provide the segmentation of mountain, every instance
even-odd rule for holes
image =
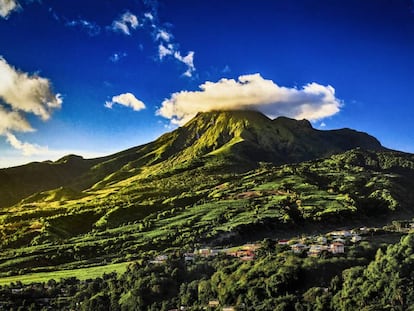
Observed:
[[[384,226],[395,220],[408,219],[414,216],[414,155],[385,149],[373,136],[348,129],[322,131],[314,129],[308,121],[279,118],[272,120],[257,112],[245,111],[201,113],[182,127],[163,135],[153,142],[101,158],[91,159],[70,155],[55,162],[32,163],[18,167],[0,170],[0,277],[8,275],[86,268],[91,266],[130,261],[144,257],[153,258],[154,252],[173,248],[187,251],[203,245],[226,246],[268,238],[282,238],[315,232],[324,232],[340,227]]]
[[[383,149],[378,141],[373,137],[367,134],[347,129],[332,131],[324,131],[314,130],[308,120],[297,120],[281,117],[271,120],[259,112],[251,111],[216,111],[218,112],[200,113],[183,127],[177,131],[178,136],[175,144],[177,150],[188,158],[213,155],[222,155],[230,158],[234,157],[245,162],[258,162],[263,161],[279,164],[299,162],[329,156],[333,154],[360,147],[364,149],[377,150]]]
[[[171,173],[175,171],[208,164],[214,167],[228,168],[229,170],[244,171],[257,167],[259,162],[269,162],[275,165],[305,161],[325,157],[351,149],[358,148],[373,150],[385,150],[377,140],[368,134],[349,129],[322,131],[314,129],[307,120],[297,120],[281,117],[272,120],[259,112],[253,111],[214,111],[199,114],[182,127],[163,135],[153,142],[105,157],[93,159],[84,159],[80,156],[70,155],[54,162],[31,163],[26,165],[0,170],[0,207],[10,206],[35,193],[62,187],[67,187],[76,191],[82,191],[92,187],[104,187],[109,184],[140,174],[144,176]]]

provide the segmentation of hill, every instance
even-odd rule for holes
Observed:
[[[309,309],[315,309],[312,304],[327,297],[319,286],[328,287],[332,277],[350,267],[368,263],[383,240],[393,244],[400,233],[362,248],[355,244],[346,257],[315,261],[311,258],[299,259],[286,250],[281,255],[275,246],[260,254],[256,262],[246,264],[219,257],[211,262],[201,262],[188,267],[178,260],[167,261],[167,273],[162,267],[146,265],[159,253],[189,252],[206,245],[225,248],[252,241],[312,235],[338,228],[382,227],[395,221],[414,217],[414,155],[386,149],[371,135],[348,129],[321,131],[313,129],[309,122],[282,118],[271,120],[259,112],[202,112],[184,126],[162,136],[153,142],[101,158],[87,159],[71,155],[54,162],[34,163],[0,171],[0,189],[2,204],[0,211],[0,276],[17,280],[21,274],[33,278],[38,273],[44,279],[48,272],[53,278],[55,271],[76,271],[83,276],[96,266],[104,266],[102,271],[108,271],[120,263],[136,262],[120,279],[113,275],[94,280],[93,288],[71,279],[60,282],[58,286],[72,288],[72,298],[66,301],[56,292],[56,306],[85,301],[85,309],[96,309],[91,304],[107,305],[108,301],[99,299],[111,296],[115,306],[151,305],[161,311],[166,300],[174,306],[181,290],[191,304],[201,306],[207,304],[209,298],[218,297],[220,301],[237,304],[244,301],[268,311],[270,305],[303,303],[309,304]],[[256,282],[235,282],[247,271]],[[299,272],[307,274],[307,281],[301,285],[295,281]],[[338,288],[332,288],[332,301],[345,294]],[[107,283],[120,281],[119,290],[113,293]],[[207,295],[191,286],[212,286]],[[11,297],[8,289],[0,289],[0,297]],[[143,292],[149,292],[148,301],[142,301]],[[19,303],[7,302],[10,307],[26,301],[22,298]],[[155,282],[162,279],[166,282],[162,286]]]
[[[77,156],[68,156],[54,163],[34,163],[20,167],[2,170],[4,184],[0,184],[1,191],[11,193],[15,204],[9,207],[3,205],[0,216],[0,233],[2,237],[0,271],[27,269],[47,269],[43,262],[54,269],[71,268],[76,261],[96,262],[124,260],[142,250],[189,246],[199,243],[223,244],[269,236],[283,236],[308,230],[320,230],[346,224],[383,224],[394,219],[413,216],[414,156],[384,149],[376,139],[367,134],[347,129],[328,131],[317,131],[305,120],[299,121],[286,118],[269,119],[259,112],[202,112],[184,126],[162,136],[156,141],[102,158],[86,160]],[[57,248],[62,250],[56,255]]]
[[[385,150],[374,137],[367,134],[348,129],[329,131],[314,130],[308,121],[304,120],[299,121],[282,117],[271,120],[259,112],[251,111],[218,111],[214,112],[200,113],[184,126],[162,136],[153,142],[101,158],[87,159],[73,155],[67,156],[55,162],[32,163],[22,166],[0,170],[0,207],[10,206],[37,192],[47,191],[62,187],[68,187],[77,191],[83,191],[91,187],[102,188],[130,177],[140,175],[144,177],[165,174],[173,174],[177,171],[199,166],[208,166],[223,170],[241,172],[258,167],[258,162],[269,162],[277,165],[305,161],[325,157],[358,147],[369,150]]]

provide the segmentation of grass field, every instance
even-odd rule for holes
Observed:
[[[46,282],[51,279],[53,279],[57,281],[62,278],[76,277],[80,280],[93,279],[98,277],[102,277],[103,273],[107,273],[115,272],[121,274],[125,272],[129,262],[125,262],[121,263],[113,264],[108,265],[77,269],[56,271],[50,272],[43,272],[20,275],[13,276],[0,278],[0,284],[1,286],[5,285],[19,281],[25,284],[40,282]]]

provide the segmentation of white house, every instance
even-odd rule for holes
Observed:
[[[330,245],[330,250],[332,253],[333,254],[341,254],[345,252],[344,248],[344,244],[340,242],[335,242],[331,244]]]

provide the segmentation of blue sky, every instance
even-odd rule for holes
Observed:
[[[70,152],[89,157],[104,155],[148,142],[184,123],[198,111],[217,109],[256,109],[272,117],[280,115],[311,119],[314,127],[320,129],[352,128],[373,134],[387,147],[414,153],[414,104],[414,5],[410,0],[251,0],[157,0],[58,0],[0,0],[0,168],[49,159],[55,160]]]

